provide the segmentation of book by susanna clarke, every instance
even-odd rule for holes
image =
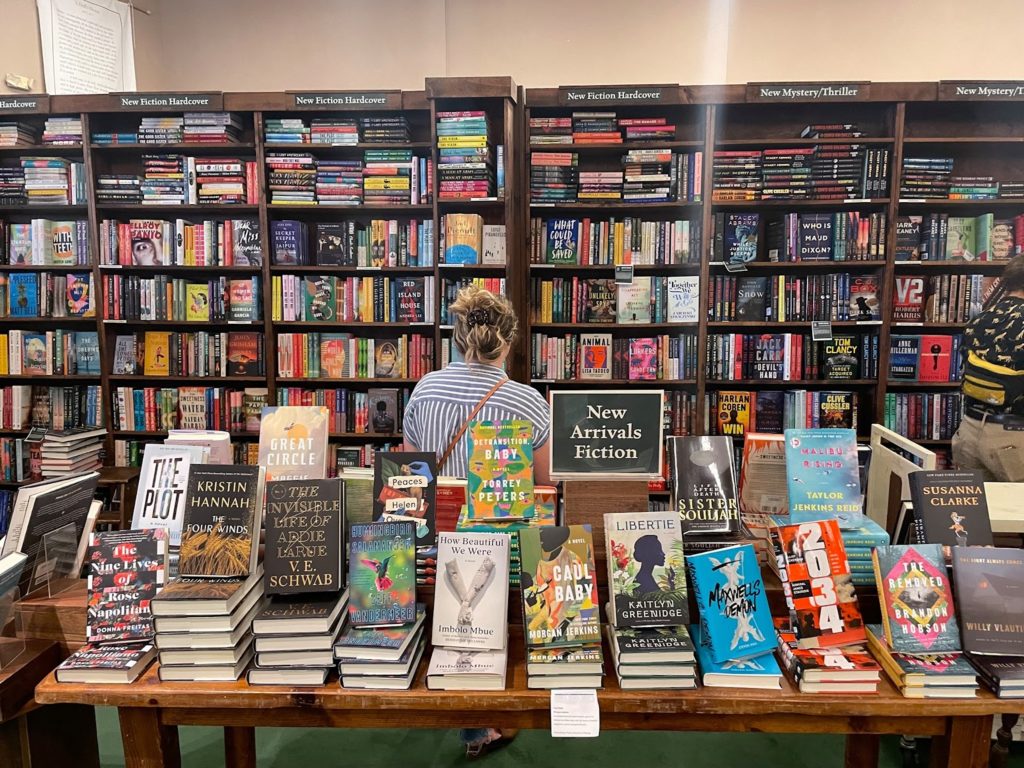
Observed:
[[[349,619],[353,627],[382,626],[396,626],[414,621],[416,617],[415,592],[415,527],[410,521],[355,524],[351,526],[349,540]]]

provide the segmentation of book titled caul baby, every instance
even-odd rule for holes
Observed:
[[[533,424],[523,420],[506,421],[484,421],[472,422],[468,431],[468,520],[521,519],[534,517],[533,451]]]

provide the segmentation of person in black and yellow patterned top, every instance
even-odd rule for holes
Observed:
[[[966,361],[963,388],[965,407],[961,424],[952,442],[953,461],[961,469],[979,470],[989,481],[1024,482],[1024,256],[1017,256],[1004,269],[1000,283],[980,313],[965,328]]]

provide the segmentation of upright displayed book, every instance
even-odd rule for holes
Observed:
[[[259,464],[266,468],[267,480],[287,480],[324,479],[327,474],[327,447],[329,424],[329,410],[324,406],[266,406],[262,410],[259,446]]]
[[[264,591],[269,595],[292,595],[310,593],[337,593],[345,587],[343,540],[345,506],[343,480],[315,480],[275,481],[266,484],[266,508],[265,519],[266,539],[264,565],[266,582]]]
[[[374,456],[374,503],[373,520],[378,521],[408,521],[416,526],[416,542],[418,546],[434,546],[437,534],[435,520],[436,515],[437,459],[436,454],[428,452],[397,452],[375,451]]]
[[[351,525],[349,536],[349,620],[353,627],[383,627],[403,625],[414,621],[416,616],[415,593],[415,529],[413,523],[401,521]]]
[[[145,447],[132,521],[132,528],[161,528],[167,530],[169,545],[177,548],[180,544],[190,466],[194,463],[203,463],[208,456],[208,450],[198,446],[149,444]]]
[[[952,547],[953,574],[964,650],[971,654],[1015,656],[1024,656],[1024,559],[1024,550],[994,547]]]
[[[741,466],[739,485],[739,505],[743,515],[787,514],[789,509],[786,473],[785,440],[784,435],[749,432],[744,435],[743,458]]]
[[[790,514],[794,522],[818,520],[828,518],[837,519],[844,528],[856,525],[862,516],[862,506],[856,434],[853,429],[786,429],[784,433],[786,446],[787,489]]]
[[[457,532],[441,534],[438,538],[437,562],[438,582],[435,592],[431,643],[435,646],[456,650],[505,650],[507,643],[509,536],[496,533]]]
[[[727,436],[688,436],[668,438],[669,459],[672,470],[672,486],[674,505],[679,517],[683,535],[709,533],[737,533],[740,527],[733,459],[732,439]]]
[[[919,541],[940,544],[946,547],[957,546],[991,546],[993,541],[982,473],[975,471],[955,471],[951,470],[933,471],[918,470],[909,474],[909,480],[914,521],[913,534]]]
[[[468,431],[468,515],[470,520],[502,520],[531,518],[534,512],[533,467],[533,424],[522,419],[504,422],[477,421],[470,424]]]

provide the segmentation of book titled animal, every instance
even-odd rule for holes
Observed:
[[[415,526],[410,521],[355,524],[350,527],[349,544],[349,619],[353,627],[380,626],[396,626],[414,621],[416,617],[415,594]]]
[[[499,533],[456,532],[439,534],[438,538],[437,561],[437,584],[435,591],[432,636],[433,645],[457,650],[504,649],[507,641],[507,613],[510,536]]]
[[[436,454],[428,452],[394,452],[376,451],[374,455],[374,500],[373,519],[391,521],[406,520],[415,524],[417,546],[432,546],[436,540],[435,516],[436,512]]]
[[[269,595],[289,595],[302,593],[337,592],[344,588],[342,533],[344,529],[344,488],[341,479],[322,480],[272,481],[266,487],[266,536],[264,569],[265,577],[264,592]]]
[[[259,445],[259,464],[266,468],[267,480],[291,480],[322,479],[326,477],[329,410],[321,406],[267,406],[262,409]]]

